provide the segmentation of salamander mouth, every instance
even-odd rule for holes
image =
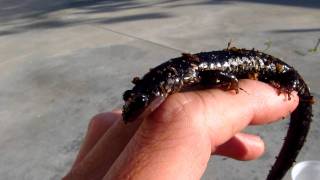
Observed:
[[[140,114],[144,111],[148,104],[148,98],[146,95],[140,94],[139,95],[135,95],[126,100],[124,107],[123,105],[123,120],[126,122],[134,121]]]

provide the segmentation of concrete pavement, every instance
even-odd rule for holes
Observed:
[[[196,52],[224,48],[231,38],[236,46],[248,48],[267,49],[266,52],[282,58],[297,68],[308,82],[315,97],[320,100],[320,72],[320,51],[313,53],[307,51],[314,47],[320,35],[320,3],[316,1],[219,1],[209,0],[198,1],[192,0],[158,1],[135,0],[137,1],[81,0],[70,1],[62,0],[52,1],[29,0],[24,2],[7,0],[0,2],[0,121],[0,179],[59,179],[68,171],[82,140],[88,124],[88,119],[97,113],[107,111],[122,105],[121,96],[122,92],[131,86],[130,81],[133,76],[141,75],[151,67],[158,64],[183,52]],[[268,126],[248,128],[248,131],[261,135],[267,143],[267,151],[260,160],[249,162],[243,162],[217,157],[210,161],[203,179],[264,179],[280,147],[287,125],[285,121]],[[297,161],[314,159],[319,160],[320,146],[317,140],[320,136],[319,105],[315,104],[314,120],[307,143]]]

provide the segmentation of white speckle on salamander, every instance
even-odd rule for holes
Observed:
[[[208,70],[208,63],[206,62],[204,62],[199,65],[199,69],[204,70]]]

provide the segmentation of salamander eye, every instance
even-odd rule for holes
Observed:
[[[140,95],[136,97],[135,100],[134,99],[136,105],[140,107],[144,107],[147,103],[148,101],[148,97],[145,95]]]
[[[127,101],[132,98],[134,94],[132,90],[128,90],[124,92],[123,96],[123,100],[126,101]]]

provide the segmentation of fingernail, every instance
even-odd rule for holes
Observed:
[[[160,106],[165,99],[163,96],[160,96],[158,97],[154,100],[152,101],[148,108],[149,108],[151,112],[152,112]]]
[[[158,108],[162,103],[165,99],[163,96],[159,96],[155,98],[148,106],[144,111],[138,118],[139,119],[145,117],[146,117]]]

